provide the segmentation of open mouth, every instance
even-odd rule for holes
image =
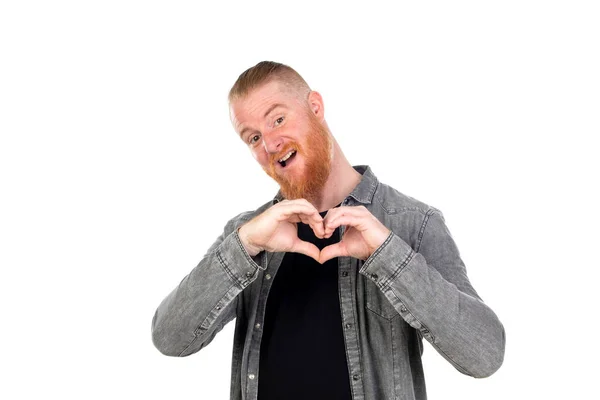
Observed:
[[[289,152],[280,159],[279,158],[278,162],[282,167],[285,167],[294,159],[297,152],[296,150],[290,150]]]

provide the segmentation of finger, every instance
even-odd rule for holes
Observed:
[[[324,217],[324,220],[327,220],[333,218],[333,216],[334,216],[342,211],[342,207],[334,207],[336,208],[329,209]]]
[[[306,199],[303,198],[299,199],[291,200],[291,202],[295,203],[302,204],[306,205],[318,212],[318,211],[314,205]]]
[[[363,206],[341,206],[343,207],[338,207],[328,210],[327,214],[325,215],[324,220],[331,220],[338,217],[342,215],[346,215],[363,216],[370,214],[370,212]]]
[[[289,216],[286,220],[292,223],[297,223],[302,222],[302,220],[299,214],[294,214]]]
[[[345,225],[354,227],[360,230],[364,230],[360,228],[366,223],[365,218],[361,216],[347,215],[341,215],[332,220],[325,223],[325,230],[334,230],[341,225]]]
[[[302,214],[314,219],[315,222],[322,222],[322,218],[323,219],[315,208],[311,206],[305,204],[297,203],[291,204],[289,203],[281,207],[276,210],[278,217],[282,220],[289,218],[293,214]]]
[[[322,265],[327,261],[333,258],[343,256],[349,256],[345,245],[342,241],[334,244],[326,246],[321,250],[319,259],[318,260]]]
[[[346,206],[342,207],[337,207],[328,211],[324,218],[324,224],[327,229],[327,225],[331,223],[341,216],[351,215],[357,217],[365,216],[371,214],[363,206],[349,207]]]
[[[291,207],[296,207],[300,206],[302,207],[306,207],[317,212],[319,212],[318,211],[314,205],[305,199],[297,199],[293,200],[283,200],[285,201],[279,203],[272,208]]]
[[[300,253],[308,256],[314,259],[319,262],[320,251],[317,246],[311,243],[297,239],[294,243],[291,250],[293,252]]]
[[[311,219],[304,215],[298,215],[298,217],[301,221],[303,223],[309,226],[311,226],[310,227],[317,238],[323,239],[325,234],[325,230],[322,221],[316,222],[312,219]]]
[[[283,219],[283,220],[294,223],[298,223],[300,222],[304,223],[308,225],[311,220],[304,214],[300,213],[296,213],[294,214],[290,214],[290,216],[286,218]]]
[[[325,237],[327,238],[331,236],[336,229],[342,225],[355,228],[360,232],[365,231],[368,227],[369,219],[363,216],[345,215],[341,215],[325,223]]]
[[[324,232],[324,237],[327,238],[331,237],[336,228],[332,229],[328,229],[327,226],[337,215],[341,214],[345,210],[341,210],[342,207],[335,207],[337,208],[329,209],[326,214],[323,218]]]
[[[324,238],[324,227],[322,221],[316,222],[304,214],[291,214],[286,220],[293,223],[297,223],[301,222],[305,224],[310,226],[314,233],[318,238]]]
[[[315,208],[302,203],[288,204],[285,207],[281,207],[281,210],[278,210],[278,221],[288,220],[291,222],[298,222],[300,221],[310,226],[317,236],[321,238],[324,236],[323,218],[321,216]]]
[[[314,234],[319,238],[323,238],[325,233],[324,225],[322,220],[316,221],[314,219],[302,214],[298,214],[299,219],[300,217],[301,222],[305,224],[310,226]]]

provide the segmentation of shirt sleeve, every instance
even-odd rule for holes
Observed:
[[[256,279],[259,270],[264,269],[263,265],[265,252],[261,252],[254,258],[248,254],[240,240],[237,230],[242,223],[234,224],[234,219],[227,223],[223,233],[219,236],[199,263],[159,305],[152,320],[151,330],[153,343],[161,353],[171,356],[185,356],[195,353],[210,343],[223,326],[236,317],[238,295],[252,282]]]
[[[422,336],[432,344],[437,351],[462,373],[481,378],[493,374],[503,363],[505,344],[505,331],[496,314],[483,302],[469,282],[464,264],[460,257],[458,249],[446,225],[442,213],[434,209],[426,213],[422,228],[422,237],[415,250],[392,231],[385,241],[366,261],[359,272],[373,281],[405,321],[420,332]]]

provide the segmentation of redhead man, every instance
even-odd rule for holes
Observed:
[[[423,337],[460,372],[474,377],[489,377],[503,364],[505,340],[503,325],[470,284],[463,261],[440,211],[404,194],[379,181],[368,165],[351,166],[326,124],[323,98],[291,67],[273,62],[261,62],[240,75],[228,95],[233,127],[258,163],[281,186],[274,198],[257,209],[239,214],[230,220],[200,262],[160,304],[152,321],[153,343],[163,354],[182,357],[204,348],[227,323],[236,318],[230,399],[312,399],[343,400],[427,399],[421,359]]]

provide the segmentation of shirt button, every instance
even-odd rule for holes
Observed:
[[[371,273],[371,277],[373,280],[377,280],[378,279],[378,275],[374,273],[372,275]]]
[[[350,329],[352,326],[353,325],[349,323],[348,322],[345,326],[346,329]]]
[[[261,325],[260,323],[256,323],[255,326],[256,329],[258,329],[262,326]]]
[[[343,271],[342,274],[343,277],[347,277],[348,276],[348,272],[347,271]]]
[[[400,309],[402,313],[403,312],[407,312],[407,309],[403,304]]]
[[[216,308],[216,310],[220,310],[222,307],[219,305],[217,305]]]
[[[271,279],[271,275],[270,274],[266,274],[265,277],[266,280],[270,280]]]
[[[246,271],[246,276],[247,278],[251,278],[253,275],[253,273],[249,271],[247,273]]]
[[[255,375],[253,374],[249,374],[248,377],[250,380],[254,380],[255,379]]]
[[[359,376],[358,374],[354,374],[353,376],[353,380],[358,381],[360,377]]]

